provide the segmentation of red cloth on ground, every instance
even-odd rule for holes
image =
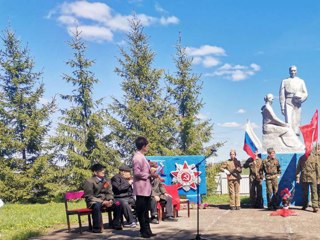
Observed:
[[[298,214],[294,211],[289,209],[283,208],[284,209],[279,209],[269,215],[272,216],[280,216],[284,217],[293,216],[297,216]]]

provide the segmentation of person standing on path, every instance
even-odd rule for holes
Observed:
[[[263,170],[265,174],[266,183],[267,189],[267,195],[268,209],[271,210],[276,209],[277,207],[278,198],[277,194],[278,190],[278,177],[281,173],[280,165],[279,160],[274,156],[276,156],[275,152],[273,148],[268,148],[267,150],[268,156],[267,158],[263,160]]]
[[[148,140],[144,137],[138,137],[135,141],[135,143],[137,150],[133,157],[133,187],[134,195],[136,195],[136,212],[140,226],[140,232],[142,238],[149,238],[157,235],[153,234],[150,227],[148,210],[150,209],[151,196],[152,190],[151,181],[151,177],[155,177],[150,171],[150,167],[148,162],[146,158],[145,159],[145,154],[148,150]]]
[[[236,155],[236,151],[232,149],[230,151],[230,159],[226,161],[221,165],[220,170],[221,171],[226,173],[227,174],[228,186],[229,193],[230,209],[233,210],[240,210],[240,182],[242,169],[240,161],[237,160]]]
[[[251,157],[247,159],[243,166],[245,168],[249,168],[250,170],[249,178],[250,182],[250,197],[251,207],[258,208],[263,208],[262,190],[263,170],[263,166],[262,161],[258,156],[258,151],[256,151],[255,154],[255,159],[251,158]]]
[[[320,149],[320,145],[318,148],[317,146],[315,150],[308,158],[305,154],[300,157],[297,167],[296,172],[296,182],[302,185],[302,197],[303,203],[302,210],[306,210],[308,206],[309,185],[311,189],[311,199],[313,211],[314,213],[318,212],[318,198],[317,185],[317,181],[319,177],[319,165]]]

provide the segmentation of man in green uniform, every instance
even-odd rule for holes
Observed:
[[[222,164],[220,168],[220,172],[221,170],[227,174],[230,203],[230,209],[233,210],[240,210],[240,182],[242,169],[240,161],[237,160],[236,155],[236,151],[232,149],[231,151],[230,149],[230,159]]]
[[[317,182],[319,174],[319,163],[320,151],[320,147],[315,149],[313,153],[308,157],[305,155],[301,156],[298,163],[296,171],[296,182],[301,184],[302,186],[302,194],[303,205],[302,209],[304,210],[308,207],[308,203],[309,187],[310,185],[311,191],[311,198],[313,211],[315,214],[318,210],[318,203]]]
[[[262,190],[263,170],[263,166],[262,161],[258,156],[258,151],[256,151],[255,154],[255,159],[251,158],[251,157],[247,159],[243,166],[245,168],[249,168],[250,170],[249,178],[250,182],[250,197],[251,207],[258,208],[263,208]]]
[[[102,214],[101,212],[102,208],[108,208],[113,210],[114,215],[113,222],[113,228],[117,230],[122,230],[121,219],[121,205],[116,204],[112,190],[112,186],[110,180],[105,177],[105,166],[97,163],[91,167],[92,173],[93,171],[93,176],[85,181],[83,186],[85,199],[88,207],[92,209],[93,228],[92,231],[96,233],[102,233],[103,229],[102,220]]]
[[[263,170],[265,174],[266,183],[267,189],[267,196],[268,208],[269,210],[276,209],[277,207],[277,202],[278,198],[277,194],[278,190],[278,177],[281,173],[280,166],[280,164],[278,160],[275,156],[275,152],[273,148],[268,148],[267,150],[268,156],[267,158],[263,160]]]

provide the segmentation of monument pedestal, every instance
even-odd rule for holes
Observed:
[[[304,153],[300,152],[301,153],[276,153],[276,158],[279,160],[281,169],[281,175],[279,181],[279,186],[278,193],[279,205],[281,202],[281,198],[280,193],[284,188],[288,188],[293,195],[293,197],[291,201],[291,205],[300,206],[302,205],[302,189],[300,184],[296,184],[296,167],[298,163],[299,159]],[[263,200],[264,206],[268,206],[267,205],[266,183],[264,179],[262,186],[263,196]],[[263,153],[262,152],[261,157],[263,159],[267,158],[267,153]]]

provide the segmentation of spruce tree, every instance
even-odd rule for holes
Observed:
[[[148,138],[149,142],[149,148],[148,155],[172,155],[176,154],[176,139],[175,141],[176,128],[174,117],[176,112],[175,108],[171,106],[164,95],[163,90],[160,86],[160,82],[163,75],[163,70],[154,68],[152,66],[155,56],[148,43],[148,37],[144,34],[141,22],[135,17],[129,21],[131,29],[127,36],[127,43],[128,49],[120,48],[122,57],[118,59],[120,65],[115,68],[115,72],[122,78],[121,86],[124,93],[121,100],[113,98],[113,103],[109,105],[109,114],[110,112],[109,127],[111,132],[108,137],[118,149],[123,159],[130,160],[135,149],[134,142],[137,136],[144,136]]]
[[[1,132],[0,143],[0,180],[4,183],[0,189],[2,196],[8,201],[18,201],[23,200],[27,201],[34,198],[34,193],[40,191],[33,184],[34,177],[27,174],[33,167],[35,162],[40,158],[46,158],[45,154],[46,150],[46,138],[50,125],[49,117],[54,110],[55,105],[54,100],[46,104],[41,103],[44,93],[44,84],[40,82],[42,73],[34,70],[35,65],[34,61],[29,55],[29,49],[21,46],[21,42],[12,30],[7,28],[1,38],[4,47],[0,51],[0,128]],[[42,192],[40,195],[46,193]]]
[[[199,75],[192,73],[192,59],[187,56],[185,47],[182,46],[181,42],[181,38],[180,36],[176,48],[176,55],[174,59],[177,70],[175,76],[168,74],[167,73],[166,78],[169,82],[168,91],[174,102],[174,104],[178,110],[178,116],[177,120],[179,127],[179,137],[178,135],[179,148],[183,155],[190,155],[203,154],[205,153],[205,149],[204,145],[209,142],[212,134],[212,125],[209,120],[200,120],[199,115],[200,111],[204,105],[200,96],[202,88],[202,82]]]
[[[61,95],[62,99],[68,102],[68,108],[61,110],[61,118],[57,130],[57,134],[52,140],[53,145],[57,146],[58,159],[63,163],[65,168],[66,184],[70,189],[79,189],[84,180],[91,175],[90,166],[98,162],[106,166],[106,174],[109,175],[115,172],[119,164],[119,158],[117,152],[110,147],[106,141],[104,132],[107,122],[106,115],[106,111],[100,108],[102,103],[101,99],[94,101],[93,96],[94,85],[99,81],[90,69],[95,62],[86,58],[86,47],[81,37],[81,34],[77,29],[72,39],[69,43],[74,52],[73,59],[68,60],[66,63],[72,70],[72,75],[64,74],[63,78],[67,83],[71,83],[73,87],[72,94]]]

